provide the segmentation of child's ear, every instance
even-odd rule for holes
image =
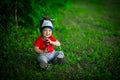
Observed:
[[[42,26],[44,20],[43,17],[40,21],[40,25],[39,28],[42,35],[41,25]]]
[[[40,22],[40,23],[44,23],[43,22],[44,19],[41,19]]]
[[[50,19],[51,22],[53,23],[55,20],[54,19]]]
[[[45,19],[41,19],[40,22],[40,27],[41,27],[44,20]]]

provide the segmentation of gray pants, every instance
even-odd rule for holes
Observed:
[[[56,58],[64,58],[64,53],[61,51],[54,51],[50,53],[45,54],[47,53],[41,54],[39,54],[38,57],[38,61],[40,64],[41,69],[42,68],[47,67],[48,62],[49,62]]]

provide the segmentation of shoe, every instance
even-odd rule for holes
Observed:
[[[52,64],[48,64],[46,70],[52,70]]]
[[[49,64],[43,62],[39,64],[39,65],[41,69],[42,70],[46,70],[46,69],[48,65]]]
[[[65,58],[57,58],[57,63],[60,65],[64,64],[66,62]]]
[[[40,67],[42,71],[51,70],[52,69],[52,65],[50,64],[44,63],[40,63]]]
[[[51,63],[53,64],[57,64],[57,58],[56,58],[52,60]]]

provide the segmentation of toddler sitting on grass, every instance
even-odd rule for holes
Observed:
[[[38,54],[38,59],[37,57],[40,67],[45,70],[46,70],[49,65],[48,63],[53,62],[51,61],[55,61],[59,63],[60,64],[62,64],[64,61],[64,53],[61,51],[55,51],[53,47],[54,46],[60,46],[60,42],[53,36],[52,35],[53,25],[51,19],[47,16],[43,17],[43,18],[40,23],[41,23],[40,26],[40,30],[41,34],[36,40],[34,44],[34,49],[37,54]]]

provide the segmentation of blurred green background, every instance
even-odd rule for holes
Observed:
[[[0,44],[0,80],[118,80],[120,77],[120,40],[120,13],[119,15],[120,9],[120,0],[59,0],[21,0],[4,0],[0,2]],[[44,72],[41,71],[37,63],[36,58],[36,54],[34,50],[34,46],[33,45],[36,38],[40,36],[39,27],[40,23],[39,22],[42,17],[47,15],[56,21],[54,21],[54,27],[53,34],[61,43],[61,47],[55,47],[56,50],[62,50],[66,57],[67,62],[63,65],[53,65],[53,68]]]

